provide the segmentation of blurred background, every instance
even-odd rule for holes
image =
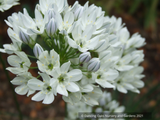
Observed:
[[[127,94],[123,94],[119,92],[115,91],[111,91],[114,99],[119,101],[122,106],[123,104],[126,108],[125,112],[152,112],[153,120],[160,120],[160,1],[158,0],[89,0],[89,4],[94,4],[98,6],[101,6],[104,11],[106,11],[106,15],[112,16],[113,15],[117,17],[122,17],[123,22],[130,32],[131,35],[136,32],[141,33],[142,37],[146,38],[146,45],[142,49],[144,50],[145,58],[144,62],[141,64],[144,68],[144,73],[146,77],[143,80],[145,84],[145,87],[141,89],[141,93],[139,94],[134,93],[130,92]],[[50,105],[45,105],[40,103],[42,102],[37,102],[31,101],[31,97],[22,96],[14,94],[12,90],[13,88],[10,83],[7,79],[13,80],[14,75],[5,71],[4,72],[4,67],[8,66],[6,59],[8,55],[0,53],[0,59],[1,57],[0,66],[0,120],[19,120],[19,112],[16,108],[17,104],[15,103],[15,99],[17,99],[19,104],[20,110],[23,115],[23,120],[63,120],[65,113],[65,104],[61,98],[61,96],[56,97],[55,101]],[[2,49],[2,45],[7,43],[11,43],[11,42],[7,34],[7,26],[4,21],[9,16],[14,12],[22,11],[25,7],[33,18],[34,16],[34,10],[35,6],[38,2],[38,0],[20,0],[20,5],[13,7],[7,11],[3,12],[4,13],[0,12],[0,46]],[[80,5],[85,5],[86,0],[79,0]],[[74,0],[68,0],[68,2],[71,6],[76,1]],[[34,71],[31,72],[34,74]],[[5,63],[5,65],[1,63]],[[6,75],[9,74],[9,76]]]

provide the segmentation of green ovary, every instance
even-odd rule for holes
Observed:
[[[48,67],[51,71],[53,68],[53,64],[49,64]]]
[[[50,87],[49,85],[46,89],[49,91],[53,90],[52,89],[51,85]]]

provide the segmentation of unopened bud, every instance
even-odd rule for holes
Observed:
[[[48,12],[48,16],[49,20],[53,18],[55,18],[55,14],[56,14],[54,10],[55,9],[49,9]]]
[[[54,35],[54,34],[57,30],[57,24],[55,20],[54,19],[53,17],[46,26],[46,31],[48,35],[49,37],[50,35],[50,37]]]
[[[96,72],[100,67],[100,62],[99,58],[93,58],[89,61],[88,66],[88,70],[91,71]]]
[[[19,34],[20,39],[25,43],[27,44],[31,44],[31,40],[29,36],[30,35],[25,34],[24,32],[20,31]]]
[[[79,59],[81,63],[85,62],[89,62],[91,58],[90,52],[86,52],[82,53],[79,57]]]
[[[39,59],[39,55],[44,51],[42,47],[38,44],[36,43],[33,49],[33,52],[37,59],[38,57]]]

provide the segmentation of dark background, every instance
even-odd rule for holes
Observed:
[[[90,0],[89,3],[97,5],[102,7],[105,12],[106,10],[106,15],[112,16],[113,15],[117,17],[122,17],[123,23],[126,23],[126,26],[130,32],[131,35],[136,32],[142,35],[142,37],[146,38],[146,45],[142,49],[144,50],[145,58],[144,62],[141,64],[144,68],[144,73],[146,77],[142,80],[145,82],[145,87],[141,89],[141,93],[139,94],[128,92],[128,94],[123,94],[119,92],[110,90],[113,94],[113,99],[118,100],[120,104],[125,106],[126,108],[125,112],[152,112],[153,120],[160,120],[160,1],[158,0]],[[41,102],[37,102],[31,101],[31,97],[22,96],[20,95],[16,95],[24,120],[63,120],[65,113],[65,104],[61,98],[61,96],[57,96],[55,101],[52,104],[48,105],[41,104]],[[3,61],[0,62],[0,120],[19,120],[19,113],[16,108],[16,104],[14,99],[14,95],[12,90],[12,86],[9,83],[8,79],[4,70],[4,67],[2,63],[4,61],[5,65],[8,66],[7,61],[7,54],[0,54]],[[7,34],[7,26],[4,21],[9,16],[14,12],[22,11],[25,7],[33,18],[34,16],[34,9],[37,2],[38,4],[38,0],[20,0],[20,5],[13,7],[7,11],[3,12],[4,13],[0,12],[0,47],[2,44],[11,43],[11,42]],[[79,0],[79,3],[83,5],[87,0]],[[72,5],[76,0],[68,0],[69,4]],[[12,80],[15,76],[9,72],[10,79]],[[32,72],[33,75],[37,73]]]

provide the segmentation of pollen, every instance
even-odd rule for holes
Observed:
[[[71,79],[73,76],[70,76]]]
[[[46,59],[46,56],[43,57]]]
[[[54,58],[54,56],[51,57]]]
[[[40,85],[37,86],[40,87]]]

